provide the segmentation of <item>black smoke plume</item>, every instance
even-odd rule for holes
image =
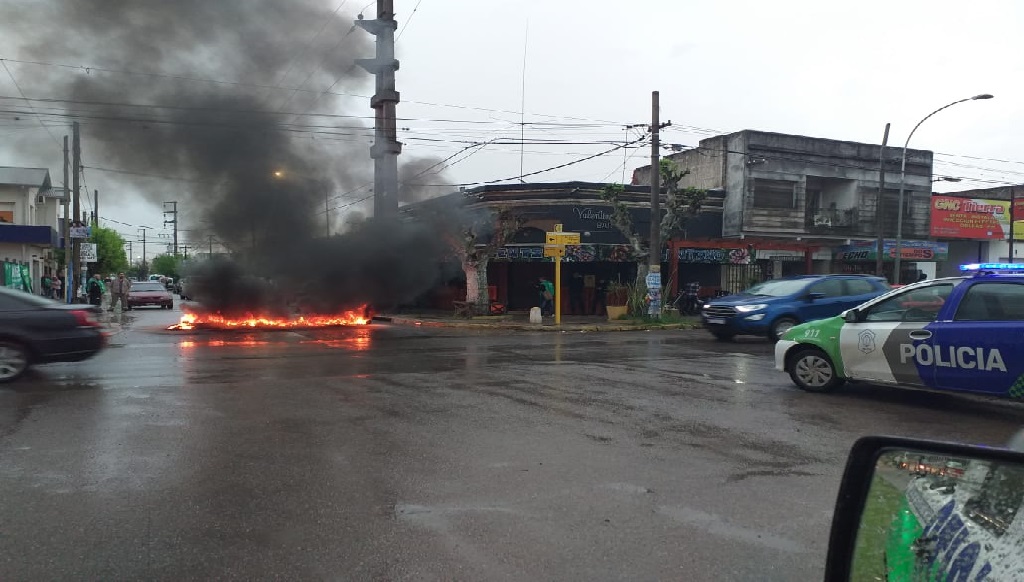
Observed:
[[[128,170],[124,191],[139,193],[155,203],[176,199],[193,242],[203,249],[208,235],[232,253],[232,259],[199,265],[192,274],[198,300],[220,311],[278,310],[300,301],[308,309],[333,310],[367,302],[384,307],[408,301],[432,285],[443,246],[433,231],[415,223],[384,225],[347,217],[340,209],[368,208],[366,184],[373,181],[368,149],[372,138],[372,111],[366,98],[338,97],[335,93],[371,93],[372,78],[355,65],[355,59],[373,56],[372,36],[352,25],[353,15],[335,11],[335,2],[326,0],[182,0],[151,2],[132,0],[39,0],[18,14],[21,30],[60,30],[24,43],[22,59],[91,64],[99,70],[52,70],[26,83],[34,93],[67,101],[65,116],[81,121],[84,141],[99,151],[85,151],[85,161],[102,160],[103,165]],[[402,168],[401,199],[415,202],[439,191],[421,184],[439,184],[442,167],[433,160],[413,160]],[[118,202],[107,197],[108,209]],[[174,179],[155,180],[145,174]]]

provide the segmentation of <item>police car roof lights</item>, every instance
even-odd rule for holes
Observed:
[[[1024,263],[974,263],[970,264],[964,264],[960,265],[960,271],[966,273],[973,273],[977,275],[1000,273],[1024,273]]]

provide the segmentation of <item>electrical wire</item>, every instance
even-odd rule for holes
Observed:
[[[348,0],[343,0],[333,12],[329,18],[324,19],[323,24],[314,36],[309,41],[309,48],[301,52],[302,57],[309,53],[317,38],[324,32],[331,21],[338,13]],[[294,58],[290,60],[284,72],[280,76],[279,80],[274,83],[275,87],[279,87],[288,76],[300,58]]]
[[[278,89],[296,89],[288,86],[277,87],[263,83],[251,83],[236,81],[231,81],[184,75],[176,75],[100,67],[89,65],[78,65],[37,61],[0,57],[0,62],[4,61],[14,63],[63,68],[82,71],[89,75],[93,71],[115,74],[133,75],[154,78],[164,78],[183,81],[219,84],[231,86]],[[506,110],[463,105],[408,100],[404,100],[403,103],[471,110],[519,115],[519,111]],[[533,113],[526,113],[530,116],[596,122],[618,126],[625,125],[622,122],[551,114]],[[372,99],[369,95],[341,92],[327,92],[332,95],[365,99]],[[310,90],[301,90],[310,93],[317,92]]]
[[[32,104],[28,99],[14,76],[10,70],[6,62],[0,59],[0,64],[2,64],[9,77],[23,100],[25,100],[26,104],[34,111],[34,108]],[[63,150],[63,147],[59,140],[55,137],[48,127],[44,126],[41,120],[37,117],[41,126],[43,126],[47,133],[54,141],[57,145],[59,149]]]
[[[484,181],[453,184],[412,184],[419,186],[438,186],[457,187],[472,186],[494,184],[502,182],[507,182],[544,173],[571,166],[599,157],[603,156],[629,146],[634,145],[645,138],[640,138],[591,155],[558,165],[528,173],[507,178]]]
[[[408,19],[406,20],[401,29],[395,37],[395,43],[399,40],[406,29],[419,8],[422,0],[417,0],[417,1]]]

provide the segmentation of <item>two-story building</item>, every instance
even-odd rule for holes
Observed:
[[[59,224],[59,209],[63,202],[64,190],[52,188],[49,170],[40,168],[0,167],[0,261],[4,267],[0,271],[0,284],[38,293],[40,288],[40,279],[45,274],[56,274],[58,263],[57,253],[63,246],[58,232]]]
[[[945,242],[949,247],[949,259],[938,268],[937,276],[952,276],[960,274],[959,265],[964,263],[985,262],[1021,262],[1024,258],[1024,185],[1007,185],[997,187],[956,191],[933,195],[931,199],[931,235],[937,240]],[[1012,231],[1014,238],[1013,245],[1010,240]]]
[[[735,247],[738,241],[749,241],[765,249],[756,258],[776,267],[772,272],[773,277],[804,272],[874,272],[878,233],[883,234],[883,269],[891,281],[895,252],[901,148],[887,147],[884,155],[885,184],[879,205],[880,145],[747,130],[705,139],[695,148],[667,156],[689,172],[680,185],[725,190],[720,243],[726,247]],[[945,245],[928,241],[932,167],[932,151],[908,150],[903,215],[903,279],[915,279],[920,270],[934,275],[934,261],[944,259]],[[649,184],[650,165],[634,171],[633,185]],[[769,241],[805,246],[806,251],[782,249],[771,251]]]
[[[562,271],[564,314],[595,314],[600,312],[600,288],[613,282],[630,283],[635,279],[636,267],[634,250],[612,219],[613,206],[601,196],[606,183],[573,182],[525,183],[487,185],[404,206],[401,212],[412,218],[425,209],[432,208],[458,209],[462,212],[509,210],[521,221],[520,228],[506,245],[496,250],[489,261],[488,278],[492,299],[514,310],[523,310],[538,305],[538,277],[550,277],[553,273],[552,259],[544,254],[545,234],[561,224],[566,232],[580,232],[581,244],[567,248]],[[618,199],[628,208],[636,232],[646,241],[650,228],[650,187],[625,186]],[[699,236],[717,236],[720,228],[721,192],[710,192],[700,213],[688,220],[687,229]],[[452,299],[465,298],[464,279],[460,270],[449,265],[443,276],[447,283],[424,301],[433,307],[450,307]],[[573,291],[579,292],[582,305],[572,305]],[[588,282],[593,284],[593,298],[588,291]],[[573,282],[583,285],[583,289],[575,288]]]

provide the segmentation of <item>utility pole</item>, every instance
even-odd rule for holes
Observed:
[[[144,269],[148,274],[147,260],[146,245],[146,228],[142,228],[138,230],[140,230],[142,234],[142,262]]]
[[[876,232],[877,236],[876,247],[876,259],[875,272],[877,276],[884,276],[883,263],[884,240],[883,227],[883,220],[884,216],[883,209],[883,193],[885,182],[885,157],[886,149],[891,123],[886,123],[885,127],[884,134],[879,156],[879,184],[876,199]]]
[[[63,142],[63,171],[64,193],[63,204],[64,222],[63,226],[64,248],[64,257],[65,285],[63,290],[65,304],[69,301],[69,291],[73,277],[70,275],[72,266],[71,260],[72,254],[72,245],[70,237],[70,227],[71,223],[70,202],[71,193],[69,179],[69,137],[65,134]]]
[[[398,182],[397,159],[403,145],[397,140],[396,117],[396,105],[401,100],[395,84],[395,73],[400,66],[394,55],[394,39],[397,23],[394,18],[393,0],[377,0],[377,19],[366,21],[360,13],[355,24],[376,37],[376,53],[374,59],[357,59],[356,63],[376,78],[376,90],[371,100],[371,106],[375,111],[374,143],[369,151],[374,162],[374,217],[380,219],[392,219],[397,217],[398,207]]]
[[[661,312],[660,301],[661,282],[660,278],[661,256],[661,229],[660,192],[661,188],[660,171],[660,96],[658,91],[652,91],[651,152],[651,180],[650,220],[649,273],[647,280],[648,294],[651,298],[649,309],[649,315],[658,318]]]
[[[79,221],[81,216],[80,193],[81,160],[80,141],[80,130],[78,122],[73,122],[72,129],[72,180],[73,214],[75,221]],[[80,278],[80,239],[74,238],[73,242],[72,257],[72,276],[70,281],[72,293],[72,302],[77,301]]]
[[[327,236],[329,239],[331,235],[330,220],[329,197],[330,191],[325,189],[324,195],[325,199],[325,214],[326,230]]]
[[[1010,186],[1009,189],[1010,194],[1009,209],[1009,215],[1010,227],[1008,251],[1008,262],[1012,263],[1015,261],[1014,250],[1014,236],[1015,238],[1014,228],[1015,222],[1017,218],[1015,208],[1015,203],[1016,199],[1014,186]]]
[[[209,258],[212,258],[213,254],[213,244],[214,238],[213,234],[208,236],[209,250]]]
[[[98,189],[94,189],[93,212],[93,222],[96,227],[100,226],[99,225],[99,216]]]
[[[165,228],[169,224],[173,225],[173,256],[178,256],[178,218],[177,201],[173,201],[171,202],[164,202],[164,224]],[[169,214],[173,216],[172,220],[168,221],[166,216]],[[172,205],[172,210],[166,210],[167,205]]]
[[[126,241],[129,248],[128,253],[128,261],[130,267],[133,263],[133,252],[132,241],[131,240],[127,241]]]

